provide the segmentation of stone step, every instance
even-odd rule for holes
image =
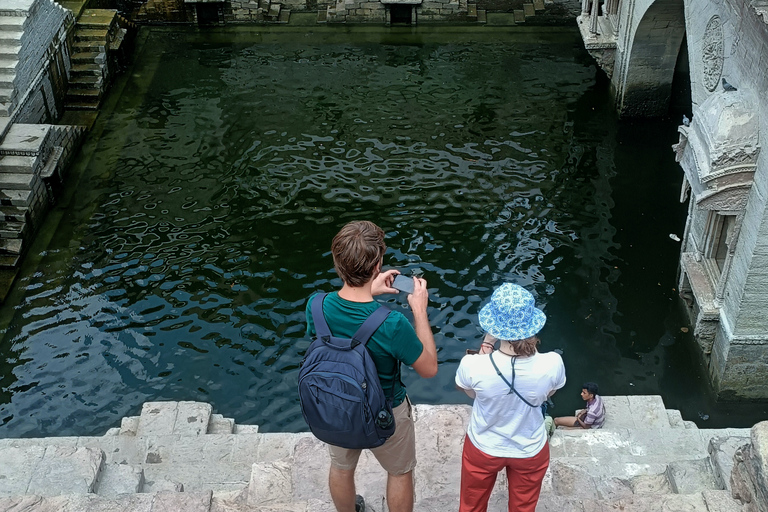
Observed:
[[[71,62],[78,64],[93,63],[104,64],[105,54],[106,53],[97,51],[82,51],[71,54]],[[102,62],[96,62],[100,58]]]
[[[95,492],[101,496],[116,496],[124,494],[134,494],[142,491],[144,482],[144,473],[142,468],[138,466],[114,462],[104,465],[99,478],[98,485]]]
[[[18,43],[6,43],[8,42],[0,44],[0,59],[6,60],[16,60],[18,57],[18,53],[22,46]]]
[[[20,255],[22,251],[23,241],[21,238],[2,238],[0,241],[0,253],[7,255],[12,255],[16,256]]]
[[[103,65],[92,63],[88,63],[86,64],[73,64],[71,70],[71,74],[73,77],[88,76],[95,76],[99,77],[103,76]]]
[[[724,489],[731,490],[731,482],[730,477],[734,464],[734,453],[741,447],[750,443],[750,436],[718,436],[710,439],[708,446],[708,450],[716,479],[720,488]]]
[[[39,154],[51,130],[51,125],[43,124],[39,125],[35,124],[14,123],[9,129],[4,138],[0,144],[0,155],[21,155],[34,156]]]
[[[25,173],[2,173],[0,176],[0,189],[7,190],[30,190],[34,187],[35,183],[39,178],[33,174]]]
[[[234,420],[230,418],[226,418],[219,414],[211,414],[210,420],[207,431],[207,434],[230,434],[234,433]]]
[[[98,110],[99,106],[99,101],[67,101],[65,104],[65,109],[69,110],[92,111]]]
[[[37,157],[29,156],[6,155],[4,156],[0,156],[0,173],[33,173],[37,164]]]
[[[709,457],[708,445],[712,436],[719,435],[748,436],[749,429],[725,429],[718,431],[687,429],[661,429],[569,430],[558,429],[550,440],[551,454],[553,458],[570,458],[576,460],[595,458],[608,462],[650,463],[661,462],[669,463],[678,460],[697,460]]]
[[[31,190],[0,190],[0,205],[7,206],[12,206],[25,207],[29,206],[32,198]]]
[[[207,512],[211,511],[212,491],[203,491],[201,492],[165,492],[141,494],[130,494],[111,497],[105,497],[93,494],[75,495],[65,495],[52,497],[30,496],[22,496],[0,497],[0,510],[22,510],[26,512],[48,512],[59,511],[78,512],[82,511],[95,512],[112,512],[119,511],[142,512]]]
[[[618,428],[672,428],[668,414],[662,399],[657,395],[646,396],[641,394],[633,396],[602,396],[606,412],[606,419],[603,430]]]
[[[9,15],[11,16],[2,15],[0,18],[0,31],[22,31],[26,23],[29,18],[25,15]]]
[[[106,41],[106,36],[108,31],[105,29],[78,29],[75,34],[75,41]]]
[[[65,101],[67,105],[83,103],[91,104],[98,106],[100,102],[102,95],[101,89],[95,88],[69,88],[65,96]]]
[[[23,31],[14,29],[9,29],[5,30],[0,30],[0,44],[18,44],[21,39],[23,35]]]
[[[0,206],[0,221],[22,222],[26,222],[27,218],[26,217],[28,211],[26,207],[10,206]]]
[[[74,51],[81,52],[93,51],[100,52],[104,52],[106,47],[106,39],[101,39],[99,40],[95,40],[75,41],[72,45]]]
[[[103,81],[103,77],[98,75],[87,74],[87,75],[76,76],[72,77],[69,81],[69,87],[80,88],[92,88],[101,87]]]
[[[117,10],[103,9],[86,9],[77,20],[78,29],[83,28],[102,29],[110,27],[114,21],[117,13]]]
[[[26,231],[27,226],[26,222],[7,221],[0,223],[0,241],[10,240],[11,246],[13,240],[23,238]],[[8,251],[17,254],[20,252],[20,245],[16,251]],[[0,244],[1,248],[3,244]]]
[[[18,265],[20,260],[20,256],[12,254],[0,254],[0,268],[16,268]]]
[[[212,405],[198,402],[180,401],[182,402],[147,402],[143,404],[136,435],[143,436],[178,435],[185,436],[198,436],[207,432],[212,412]]]
[[[69,446],[51,446],[34,445],[23,447],[8,447],[3,449],[3,466],[0,473],[12,467],[14,471],[13,478],[0,478],[0,496],[28,495],[45,496],[57,496],[67,494],[85,494],[93,492],[105,458],[103,451],[99,449]],[[6,510],[0,506],[0,510]]]

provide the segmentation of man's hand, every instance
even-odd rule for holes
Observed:
[[[427,284],[425,279],[414,277],[414,292],[407,297],[410,306],[413,313],[415,330],[418,338],[422,342],[423,348],[422,354],[412,366],[421,377],[430,378],[436,375],[438,367],[435,343],[427,315],[428,297]]]
[[[422,278],[413,277],[414,283],[414,290],[412,294],[408,294],[407,299],[411,308],[414,313],[419,312],[426,312],[428,304],[428,293],[426,280]]]
[[[399,291],[391,286],[396,275],[401,273],[395,269],[391,269],[384,272],[379,273],[377,277],[372,281],[371,292],[372,296],[388,293],[395,294],[399,293]]]

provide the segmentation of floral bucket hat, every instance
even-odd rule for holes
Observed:
[[[535,307],[535,300],[531,293],[519,285],[505,282],[494,291],[489,302],[479,311],[479,323],[483,329],[497,339],[511,341],[526,339],[538,333],[546,323],[546,316],[543,311]]]

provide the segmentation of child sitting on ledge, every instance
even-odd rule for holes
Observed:
[[[601,428],[605,420],[605,410],[602,399],[598,394],[598,385],[593,382],[585,382],[582,387],[581,396],[587,403],[586,409],[578,411],[576,416],[559,417],[554,420],[556,427],[589,429],[594,428]]]

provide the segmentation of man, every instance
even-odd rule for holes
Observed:
[[[425,279],[414,278],[414,292],[407,297],[414,317],[414,326],[399,312],[393,311],[369,340],[367,347],[374,362],[385,395],[393,398],[393,409],[396,425],[395,433],[381,446],[370,450],[388,474],[386,490],[389,510],[393,512],[413,512],[414,499],[413,470],[415,466],[415,437],[410,402],[400,378],[400,363],[412,366],[421,377],[430,378],[437,374],[436,347],[427,315],[428,295]],[[391,285],[398,270],[381,271],[386,248],[383,230],[373,223],[366,221],[354,221],[344,226],[334,238],[331,246],[335,270],[344,283],[341,289],[328,295],[323,303],[323,314],[334,336],[351,337],[373,311],[379,307],[372,297],[385,293],[398,293]],[[330,492],[337,512],[361,512],[365,510],[364,502],[355,492],[354,474],[361,450],[352,450],[329,445],[331,460],[329,479]],[[306,311],[309,335],[315,335],[310,296]]]
[[[591,429],[602,428],[605,421],[605,409],[602,399],[598,393],[599,389],[597,384],[593,382],[587,382],[582,385],[581,397],[586,403],[587,408],[583,410],[578,411],[576,416],[559,417],[554,419],[556,427]]]

